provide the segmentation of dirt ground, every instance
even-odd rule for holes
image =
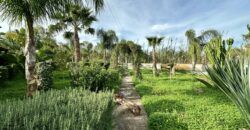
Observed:
[[[147,123],[147,115],[141,102],[139,94],[136,91],[133,84],[131,76],[127,76],[123,78],[122,84],[120,90],[124,95],[126,100],[140,106],[141,110],[141,114],[138,116],[133,115],[129,110],[127,106],[123,104],[124,105],[116,105],[113,112],[114,125],[113,130],[148,130]]]

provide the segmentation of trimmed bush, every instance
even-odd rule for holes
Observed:
[[[69,65],[71,81],[71,86],[74,87],[81,87],[86,88],[92,91],[109,90],[115,89],[116,90],[119,86],[121,82],[120,76],[117,70],[107,70],[102,66],[94,64],[92,64],[88,66],[82,66],[78,64],[74,63],[72,63]]]
[[[36,66],[37,81],[38,89],[41,90],[46,90],[44,91],[51,89],[53,84],[53,70],[52,63],[48,61],[44,62],[39,62]]]
[[[17,100],[1,102],[0,109],[0,129],[22,129],[26,130],[43,129],[60,130],[64,129],[79,130],[104,130],[111,129],[112,125],[112,98],[113,94],[110,92],[105,92],[93,93],[89,91],[85,90],[81,88],[76,89],[54,90],[43,93],[37,93],[31,100],[31,98],[24,100]]]

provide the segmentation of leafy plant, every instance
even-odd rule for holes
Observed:
[[[69,67],[70,70],[71,84],[72,87],[81,87],[89,89],[92,91],[107,90],[117,89],[120,84],[120,76],[117,70],[107,70],[103,68],[105,67],[95,64],[91,64],[88,66],[83,66],[77,63],[71,63]]]
[[[46,90],[44,91],[51,89],[53,84],[53,69],[52,62],[50,61],[44,61],[46,62],[41,62],[37,63],[36,68],[37,79],[36,82],[37,80],[38,89],[41,90]]]
[[[250,63],[249,59],[229,59],[229,58],[224,61],[224,65],[222,66],[220,61],[218,59],[214,59],[215,63],[213,67],[207,67],[206,69],[208,73],[208,80],[206,83],[212,86],[218,87],[238,108],[244,117],[249,126],[250,126],[250,68]]]

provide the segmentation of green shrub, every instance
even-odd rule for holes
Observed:
[[[117,68],[115,68],[119,73],[121,77],[123,77],[127,75],[128,75],[128,68],[123,66],[117,66]]]
[[[88,89],[92,91],[107,90],[117,89],[120,84],[121,81],[120,78],[118,71],[114,70],[107,70],[102,67],[102,66],[94,64],[92,64],[88,66],[82,66],[78,64],[74,63],[73,63],[68,67],[70,68],[71,86],[74,87],[83,87]]]
[[[161,130],[165,129],[170,130],[185,130],[187,129],[187,125],[178,121],[177,118],[176,114],[170,113],[154,112],[156,113],[151,114],[149,118],[149,126],[151,130]]]
[[[79,130],[104,130],[111,129],[112,119],[111,121],[112,105],[112,92],[104,92],[94,93],[80,88],[77,89],[54,90],[43,93],[39,93],[31,99],[31,98],[24,100],[15,100],[11,101],[9,100],[1,102],[0,109],[0,129],[15,129],[26,130],[43,129],[60,130],[64,129]]]
[[[38,89],[41,90],[46,90],[44,91],[51,89],[53,84],[53,70],[52,63],[48,61],[44,62],[39,62],[36,66],[37,81]]]

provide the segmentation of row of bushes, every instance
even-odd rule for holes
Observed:
[[[71,81],[71,86],[74,87],[82,87],[88,89],[92,91],[109,90],[117,90],[121,82],[121,77],[118,71],[110,69],[108,70],[102,66],[101,66],[98,64],[89,64],[88,66],[75,63],[70,63],[69,66]]]
[[[113,92],[103,92],[95,93],[79,88],[73,89],[71,88],[63,90],[52,90],[45,93],[39,93],[31,99],[31,98],[23,100],[14,100],[12,101],[8,100],[1,103],[0,108],[0,129],[23,129],[27,130],[40,129],[67,129],[78,130],[82,129],[87,130],[104,130],[112,128],[111,124],[112,98]]]

